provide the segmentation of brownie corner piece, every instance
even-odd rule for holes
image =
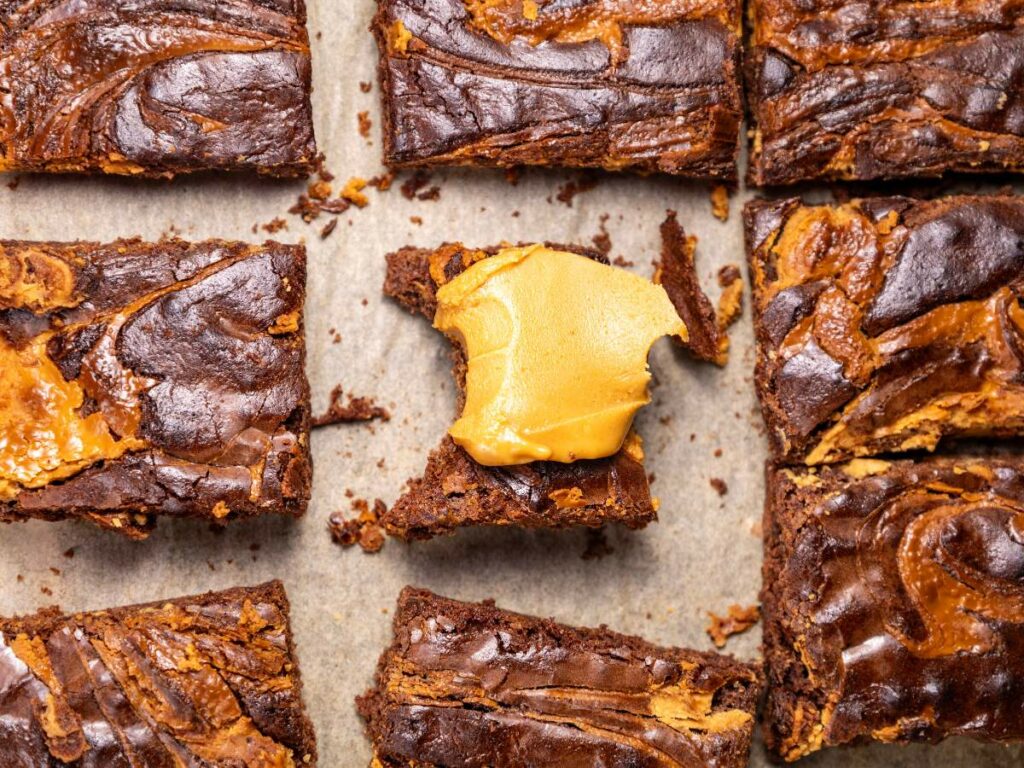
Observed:
[[[1020,667],[1024,645],[1024,543],[1024,460],[1018,452],[998,457],[932,457],[921,461],[862,459],[821,468],[768,467],[762,602],[768,693],[763,718],[766,744],[771,752],[790,762],[822,748],[874,740],[886,742],[935,742],[956,734],[987,741],[1017,742],[1024,738],[1024,676]]]
[[[899,197],[867,198],[840,204],[809,205],[796,199],[752,202],[744,211],[752,287],[757,347],[755,381],[776,461],[819,464],[885,453],[933,449],[945,439],[973,436],[1006,437],[1024,434],[1024,387],[1020,384],[1024,360],[1020,302],[1024,269],[1024,202],[1021,197],[964,195],[928,200]]]
[[[204,242],[123,240],[108,244],[0,241],[0,384],[9,395],[0,402],[0,521],[81,519],[133,537],[144,537],[160,517],[202,517],[217,522],[269,512],[301,516],[310,496],[309,387],[304,372],[305,344],[303,318],[306,269],[304,247],[269,242],[261,246],[214,240]]]
[[[315,735],[303,703],[301,678],[290,627],[288,600],[280,581],[147,604],[69,615],[52,608],[30,617],[0,618],[0,679],[6,683],[0,691],[0,754],[16,758],[16,765],[39,766],[74,764],[105,766],[199,764],[316,766],[317,752]]]
[[[1024,53],[1024,32],[1005,2],[994,3],[974,13],[924,20],[915,6],[870,5],[819,0],[755,0],[750,5],[751,45],[746,65],[747,95],[753,125],[748,180],[755,185],[779,185],[825,178],[855,180],[939,176],[946,172],[1002,173],[1024,169],[1024,125],[1018,117],[1021,95],[1018,85]]]
[[[604,629],[582,629],[502,610],[489,603],[463,603],[419,589],[407,588],[401,593],[394,621],[394,643],[381,657],[374,688],[358,700],[378,763],[389,768],[455,764],[467,755],[479,756],[480,765],[508,765],[515,755],[522,764],[578,766],[646,764],[653,754],[669,765],[715,765],[727,768],[746,767],[762,680],[759,667],[716,654],[661,647]]]
[[[423,475],[408,481],[408,489],[380,519],[390,535],[405,539],[425,539],[449,534],[462,527],[484,525],[538,528],[597,527],[615,521],[635,530],[657,520],[657,502],[651,495],[645,467],[642,439],[631,431],[622,449],[611,457],[567,463],[540,461],[505,467],[481,466],[447,434],[430,454]],[[384,293],[408,311],[432,319],[436,310],[436,292],[439,284],[452,279],[476,261],[494,254],[498,249],[473,250],[454,242],[432,250],[408,247],[388,255]],[[453,345],[452,354],[460,408],[465,386],[465,357],[460,347]],[[552,245],[563,250],[574,250],[592,258],[604,259],[594,252]]]
[[[591,3],[564,4],[540,0],[533,18],[527,18],[518,2],[472,4],[459,0],[380,0],[372,27],[379,45],[385,163],[392,167],[451,165],[490,166],[548,165],[666,173],[693,178],[726,181],[736,180],[742,104],[740,84],[740,3],[736,0],[713,0],[683,9],[664,3],[636,3],[608,12]],[[698,56],[665,55],[677,50],[699,50]]]
[[[243,170],[273,176],[307,176],[318,161],[311,109],[311,62],[304,0],[222,2],[202,0],[186,3],[112,3],[90,0],[69,4],[54,0],[8,5],[0,13],[0,93],[9,94],[0,109],[0,171],[41,172],[85,172],[167,177],[196,171]]]

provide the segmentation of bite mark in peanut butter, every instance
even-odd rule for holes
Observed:
[[[623,445],[635,412],[649,401],[647,355],[653,343],[662,336],[685,333],[685,327],[663,288],[630,273],[578,256],[537,245],[508,249],[479,262],[439,289],[434,325],[463,345],[467,358],[465,410],[449,433],[478,463],[489,466],[515,465],[541,459],[564,462],[613,456]]]

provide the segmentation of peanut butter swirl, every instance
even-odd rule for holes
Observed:
[[[712,764],[732,767],[746,764],[758,684],[753,668],[715,655],[654,647],[642,641],[604,631],[577,629],[498,610],[492,606],[460,603],[417,590],[404,590],[396,617],[396,644],[382,657],[377,688],[360,701],[360,710],[368,718],[378,760],[387,765],[452,765],[456,755],[474,754],[481,765],[510,765],[508,755],[517,755],[523,764],[549,764],[573,768],[598,765],[632,765],[665,768]]]
[[[302,370],[304,350],[301,321],[305,266],[298,250],[285,246],[260,247],[214,241],[194,245],[179,241],[58,244],[0,241],[0,520],[79,517],[133,536],[147,535],[151,514],[197,514],[222,518],[271,508],[298,511],[308,494],[308,392]]]
[[[868,199],[838,206],[802,206],[797,200],[752,204],[747,210],[747,232],[758,328],[757,385],[776,457],[815,465],[890,451],[933,449],[946,436],[1020,434],[1024,427],[1024,314],[1020,302],[1024,285],[1024,205],[1013,197],[955,197],[937,201],[914,201],[904,198]]]
[[[127,3],[104,0],[43,0],[11,6],[0,23],[0,170],[77,171],[171,176],[177,173],[213,168],[250,169],[281,176],[308,172],[316,153],[309,106],[310,64],[303,0],[263,3],[252,0],[143,0]]]
[[[826,0],[755,0],[751,3],[750,102],[756,126],[751,149],[751,181],[770,186],[817,178],[865,179],[939,175],[947,171],[974,172],[1020,171],[1024,164],[1024,123],[1021,119],[1021,77],[1024,70],[1024,28],[1021,4],[1015,0],[952,0],[837,2]]]
[[[1024,640],[1024,463],[1017,455],[1000,459],[934,458],[918,461],[854,463],[812,470],[777,469],[770,473],[769,522],[774,534],[766,543],[766,648],[771,688],[767,710],[769,745],[782,756],[793,760],[823,746],[846,743],[865,736],[884,741],[935,740],[958,734],[993,740],[1020,740],[1024,735],[1024,676],[1021,669]]]
[[[47,613],[24,619],[0,620],[0,752],[8,765],[43,767],[71,765],[110,768],[151,768],[201,765],[219,768],[293,768],[315,764],[316,752],[311,727],[302,709],[301,688],[290,643],[286,600],[280,582],[159,604],[70,616]]]

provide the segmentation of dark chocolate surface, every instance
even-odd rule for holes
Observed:
[[[421,765],[509,768],[628,766],[651,768],[714,766],[736,768],[746,765],[761,682],[757,668],[720,655],[653,646],[640,639],[604,630],[579,629],[500,610],[491,604],[461,603],[408,587],[400,597],[394,625],[395,643],[381,658],[376,687],[358,701],[381,765],[387,768]]]
[[[756,382],[776,459],[814,464],[885,452],[935,447],[942,437],[1019,435],[1024,431],[1024,322],[1020,301],[1024,284],[1024,204],[1019,197],[962,197],[928,201],[894,198],[865,199],[837,206],[802,206],[798,200],[750,203],[746,209],[747,246],[751,269],[758,350]]]
[[[157,176],[212,169],[253,170],[276,176],[307,175],[316,158],[310,103],[311,67],[304,0],[96,0],[23,2],[6,0],[0,3],[0,95],[0,164],[0,171],[80,171]]]
[[[976,4],[863,1],[754,0],[751,5],[752,47],[748,61],[748,97],[755,124],[749,179],[759,185],[785,184],[816,178],[868,179],[939,175],[946,171],[977,172],[1019,171],[1024,164],[1024,96],[1021,83],[1024,70],[1024,36],[1020,6],[1008,0]]]
[[[0,520],[82,518],[132,536],[145,536],[157,516],[202,516],[217,520],[269,512],[301,515],[309,497],[309,391],[303,368],[305,353],[302,312],[305,290],[305,254],[300,246],[168,240],[153,244],[130,239],[106,245],[0,241],[0,354],[5,362],[4,443],[0,453]]]
[[[735,180],[741,107],[739,80],[739,2],[724,0],[696,4],[680,0],[656,3],[624,2],[610,4],[592,0],[568,4],[557,0],[537,0],[535,20],[526,19],[518,2],[498,3],[483,11],[460,0],[381,0],[373,27],[380,49],[384,113],[385,163],[398,167],[425,165],[550,165],[655,171],[700,178]]]
[[[252,588],[240,588],[161,603],[63,617],[55,608],[30,617],[0,620],[0,763],[11,768],[57,768],[70,765],[86,768],[169,768],[188,765],[215,768],[256,768],[316,765],[316,740],[302,704],[302,687],[288,623],[288,600],[279,581]]]
[[[872,738],[884,741],[936,741],[955,734],[1005,742],[1024,738],[1024,516],[1024,461],[1015,457],[986,459],[928,459],[921,462],[864,460],[815,470],[769,469],[766,515],[763,605],[769,684],[764,733],[773,752],[792,760],[820,748]]]
[[[390,534],[408,539],[424,539],[453,532],[458,527],[473,525],[514,525],[524,527],[562,528],[572,526],[598,527],[614,521],[632,528],[641,528],[658,518],[643,462],[642,440],[632,432],[622,450],[610,458],[566,463],[539,461],[512,467],[489,467],[478,464],[447,435],[430,455],[423,477],[410,479],[408,489],[380,519]],[[459,244],[447,244],[435,250],[408,248],[389,254],[384,292],[407,309],[432,320],[436,309],[436,290],[440,284],[455,277],[475,261],[494,252],[468,249]],[[453,347],[455,379],[459,389],[459,410],[464,396],[465,362],[460,347]],[[605,261],[598,253],[585,252],[590,257]]]

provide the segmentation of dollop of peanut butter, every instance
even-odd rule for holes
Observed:
[[[564,462],[613,456],[621,447],[637,410],[649,402],[647,354],[655,341],[666,334],[686,335],[686,329],[663,288],[638,276],[581,256],[536,245],[506,249],[478,262],[438,290],[434,325],[463,345],[467,359],[465,408],[449,433],[478,463],[489,466],[517,465],[540,459]]]

